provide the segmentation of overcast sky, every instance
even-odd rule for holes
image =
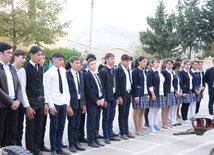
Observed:
[[[109,25],[130,30],[137,31],[141,31],[146,30],[147,24],[146,20],[147,16],[154,16],[154,14],[158,4],[158,0],[94,0],[94,7],[93,26],[96,27],[104,25]],[[90,23],[91,1],[93,0],[67,0],[67,9],[63,18],[67,20],[68,19],[73,21],[70,26],[70,31],[81,31],[90,27]],[[163,0],[166,7],[167,14],[171,12],[176,9],[175,8],[177,4],[177,0]]]

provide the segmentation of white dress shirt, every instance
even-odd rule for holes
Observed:
[[[96,77],[95,77],[95,73],[97,75],[98,72],[93,72],[93,71],[89,70],[92,74],[96,82],[98,88],[99,97],[101,97],[102,96],[102,92],[99,83]],[[97,76],[99,79],[100,80],[99,76]],[[101,82],[101,81],[100,81]]]
[[[5,64],[1,61],[0,62],[1,63],[3,64],[3,68],[4,68],[7,79],[8,89],[9,97],[14,100],[15,98],[15,93],[13,79],[10,69],[9,64]]]
[[[71,67],[71,73],[72,73],[74,80],[74,83],[75,83],[76,89],[77,90],[77,95],[79,100],[80,99],[80,94],[78,93],[79,92],[79,89],[78,89],[78,79],[79,79],[79,82],[80,82],[80,77],[79,77],[79,73],[73,70]],[[77,79],[77,76],[78,76],[78,79]],[[76,76],[76,75],[78,75]],[[76,74],[77,73],[77,74]]]
[[[145,69],[143,70],[144,78],[144,94],[148,94],[147,85],[147,77],[145,73]]]
[[[166,71],[170,74],[171,77],[170,86],[171,84],[170,89],[171,87],[170,92],[174,92],[173,82],[174,76],[173,75],[173,71],[172,70],[168,70],[166,67]]]
[[[64,104],[70,105],[70,96],[69,89],[66,76],[66,71],[64,68],[60,67],[59,69],[62,81],[63,93],[60,92],[59,87],[59,83],[58,68],[53,65],[44,75],[44,87],[45,93],[47,96],[47,100],[49,108],[53,108],[55,104],[56,105],[60,106],[62,105],[66,105]]]
[[[131,89],[131,84],[130,79],[131,81],[130,77],[131,79],[131,72],[129,76],[129,74],[127,68],[126,68],[122,65],[121,65],[123,70],[124,70],[126,77],[126,91],[130,91]]]
[[[194,89],[193,88],[193,86],[192,82],[193,78],[191,74],[190,75],[189,71],[187,71],[184,67],[184,71],[188,73],[189,78],[190,82],[190,90]],[[194,73],[194,72],[193,71],[193,73]]]

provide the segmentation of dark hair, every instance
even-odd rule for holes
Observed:
[[[109,59],[111,57],[115,57],[114,54],[110,53],[108,53],[105,55],[105,59]]]
[[[62,53],[58,51],[55,51],[57,52],[53,52],[50,56],[51,61],[53,58],[64,58],[64,57],[63,53]]]
[[[13,55],[16,56],[21,56],[19,55],[23,56],[26,56],[27,55],[25,51],[20,49],[16,49],[18,50],[15,50]]]
[[[73,63],[75,61],[80,61],[80,58],[76,56],[72,56],[70,59],[70,62]]]
[[[42,51],[40,47],[36,46],[32,46],[29,53],[35,54],[39,52],[40,51]]]
[[[149,66],[151,62],[151,60],[148,60],[147,63],[146,67],[147,66]]]
[[[121,60],[130,60],[130,58],[127,54],[123,54],[121,57]]]
[[[90,62],[95,61],[97,60],[93,58],[89,58],[87,62],[87,64],[88,66]]]
[[[165,64],[168,64],[166,63],[171,62],[173,65],[173,60],[169,58],[165,60]]]
[[[133,66],[132,64],[132,69],[137,68],[139,65],[139,58],[137,59],[131,63],[133,64],[135,61],[135,64]]]
[[[42,56],[46,56],[45,52],[42,51]]]
[[[203,61],[199,60],[198,63],[202,63],[203,65]]]
[[[159,59],[155,58],[153,58],[151,62],[153,65],[156,60],[159,64],[160,63]]]
[[[87,61],[91,58],[95,59],[96,61],[96,56],[95,55],[90,53],[90,55],[89,53],[86,57],[86,61]]]
[[[178,57],[178,59],[177,57],[175,61],[183,61],[182,58]]]
[[[195,63],[200,63],[196,60],[195,60],[191,62],[191,66],[192,65]]]
[[[12,46],[9,44],[5,42],[0,42],[0,52],[4,53],[4,51],[11,49],[12,49]]]
[[[180,62],[177,61],[173,63],[173,67],[172,68],[173,70],[176,69],[176,68],[181,66]]]
[[[146,59],[146,57],[140,56],[139,55],[138,62],[140,62],[145,59]]]
[[[191,60],[185,60],[184,63],[184,65],[191,62],[189,61]]]

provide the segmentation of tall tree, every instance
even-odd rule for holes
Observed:
[[[43,43],[47,44],[51,44],[58,40],[56,38],[66,35],[65,28],[67,28],[71,21],[64,22],[59,19],[60,14],[63,12],[65,4],[65,0],[57,0],[53,1],[41,0],[0,0],[0,36],[8,37],[13,44],[13,49],[15,50],[18,44],[22,43],[25,45],[35,44],[40,45]]]
[[[183,5],[180,0],[178,2],[178,14],[179,12],[177,19],[177,29],[178,37],[180,45],[181,48],[184,53],[187,53],[189,59],[191,59],[193,50],[196,52],[199,50],[202,44],[201,37],[200,38],[201,34],[200,24],[202,21],[201,11],[199,7],[198,7],[200,0],[184,0],[184,1]]]
[[[202,7],[202,13],[203,21],[201,23],[201,28],[200,26],[202,33],[201,31],[201,36],[203,43],[203,50],[204,48],[203,56],[206,57],[210,56],[214,56],[214,48],[213,50],[214,42],[214,0],[208,0],[206,4],[203,6]]]
[[[155,17],[147,17],[147,22],[150,27],[151,28],[144,32],[140,32],[140,39],[142,43],[143,47],[143,48],[146,52],[159,58],[171,57],[174,56],[175,52],[173,52],[177,46],[178,44],[176,37],[175,26],[175,16],[173,13],[169,15],[165,13],[165,6],[163,2],[164,1],[160,1],[155,13]]]

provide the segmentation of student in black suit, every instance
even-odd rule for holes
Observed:
[[[195,97],[194,91],[193,78],[190,72],[189,73],[190,69],[190,62],[191,61],[188,60],[184,61],[184,69],[179,72],[180,78],[182,82],[181,88],[183,92],[183,100],[181,110],[182,118],[185,123],[190,123],[190,121],[188,119],[188,113],[189,105],[194,103],[194,98],[192,97]]]
[[[196,115],[199,111],[201,99],[203,98],[203,95],[205,87],[204,75],[203,66],[203,61],[197,61],[199,62],[198,69],[200,77],[200,91],[201,89],[200,97],[200,101],[196,103]]]
[[[212,115],[213,115],[213,110],[214,94],[214,67],[211,67],[212,68],[207,69],[205,75],[204,79],[207,84],[208,84],[209,98],[209,107],[208,105],[209,110],[209,114]],[[214,58],[213,60],[213,66],[214,66]]]
[[[104,104],[105,96],[104,88],[101,79],[96,71],[97,68],[95,59],[89,59],[87,63],[89,71],[84,74],[85,91],[86,97],[87,117],[87,133],[88,145],[92,147],[98,148],[101,146],[105,146],[98,140],[99,132],[99,124],[100,118],[101,108]]]
[[[111,143],[110,140],[115,141],[120,141],[120,139],[116,137],[114,137],[113,130],[113,121],[115,116],[116,102],[116,86],[115,71],[113,67],[115,58],[113,54],[111,53],[107,53],[105,56],[106,66],[103,67],[99,72],[100,76],[104,86],[105,92],[105,96],[106,96],[103,108],[103,118],[102,125],[103,129],[104,141],[106,144],[110,144]],[[119,101],[118,99],[117,101]]]
[[[73,110],[74,115],[71,117],[68,116],[68,132],[69,150],[72,152],[77,152],[77,150],[84,151],[85,151],[85,148],[82,148],[80,144],[78,139],[81,114],[81,113],[85,113],[86,111],[85,99],[84,86],[83,74],[79,71],[80,67],[80,58],[76,56],[72,56],[70,60],[71,69],[69,69],[66,73],[70,94],[70,106]]]
[[[118,96],[119,102],[119,125],[121,138],[125,140],[128,140],[128,138],[134,138],[134,137],[129,131],[128,126],[128,122],[129,112],[131,100],[131,84],[132,84],[131,80],[131,76],[129,68],[130,57],[126,54],[125,54],[121,56],[121,63],[117,69],[116,70],[116,91]]]

